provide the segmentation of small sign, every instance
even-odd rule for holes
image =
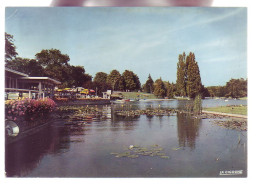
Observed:
[[[223,171],[220,171],[219,175],[242,175],[243,174],[243,170],[227,170]]]

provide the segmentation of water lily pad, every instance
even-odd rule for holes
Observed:
[[[174,150],[178,150],[182,148],[180,148],[171,148]]]
[[[156,153],[157,156],[165,156],[167,154],[163,153]]]
[[[119,153],[112,152],[109,154],[114,155],[118,155]]]
[[[138,158],[140,156],[136,155],[130,155],[126,157],[133,158]]]
[[[159,156],[162,158],[167,159],[171,158],[168,156]]]
[[[155,148],[152,150],[157,151],[162,151],[164,149],[160,147],[161,148]]]

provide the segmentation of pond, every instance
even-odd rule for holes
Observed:
[[[229,129],[214,124],[214,119],[194,119],[182,114],[177,114],[173,116],[149,116],[143,115],[133,118],[123,118],[115,115],[115,111],[119,109],[143,109],[156,106],[162,108],[167,107],[176,107],[183,101],[173,101],[155,101],[135,102],[125,105],[121,104],[97,106],[97,108],[107,115],[107,118],[102,120],[96,119],[92,119],[80,125],[68,125],[62,120],[56,121],[50,126],[35,134],[17,142],[7,145],[6,150],[6,175],[9,177],[247,177],[247,132]],[[203,106],[222,105],[246,105],[246,100],[230,100],[228,101],[207,99],[203,101]],[[226,176],[232,171],[233,175]]]

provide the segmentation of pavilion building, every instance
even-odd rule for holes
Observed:
[[[54,87],[62,83],[54,79],[47,77],[30,77],[29,75],[7,68],[5,68],[5,98],[7,99],[24,98],[41,98],[48,97],[52,98],[54,95]]]

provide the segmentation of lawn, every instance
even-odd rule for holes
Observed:
[[[218,112],[225,113],[236,114],[243,115],[247,115],[247,106],[219,106],[221,107],[206,108],[202,110],[209,111]]]
[[[157,99],[157,97],[153,94],[141,92],[121,92],[124,97],[124,98],[129,99]]]

